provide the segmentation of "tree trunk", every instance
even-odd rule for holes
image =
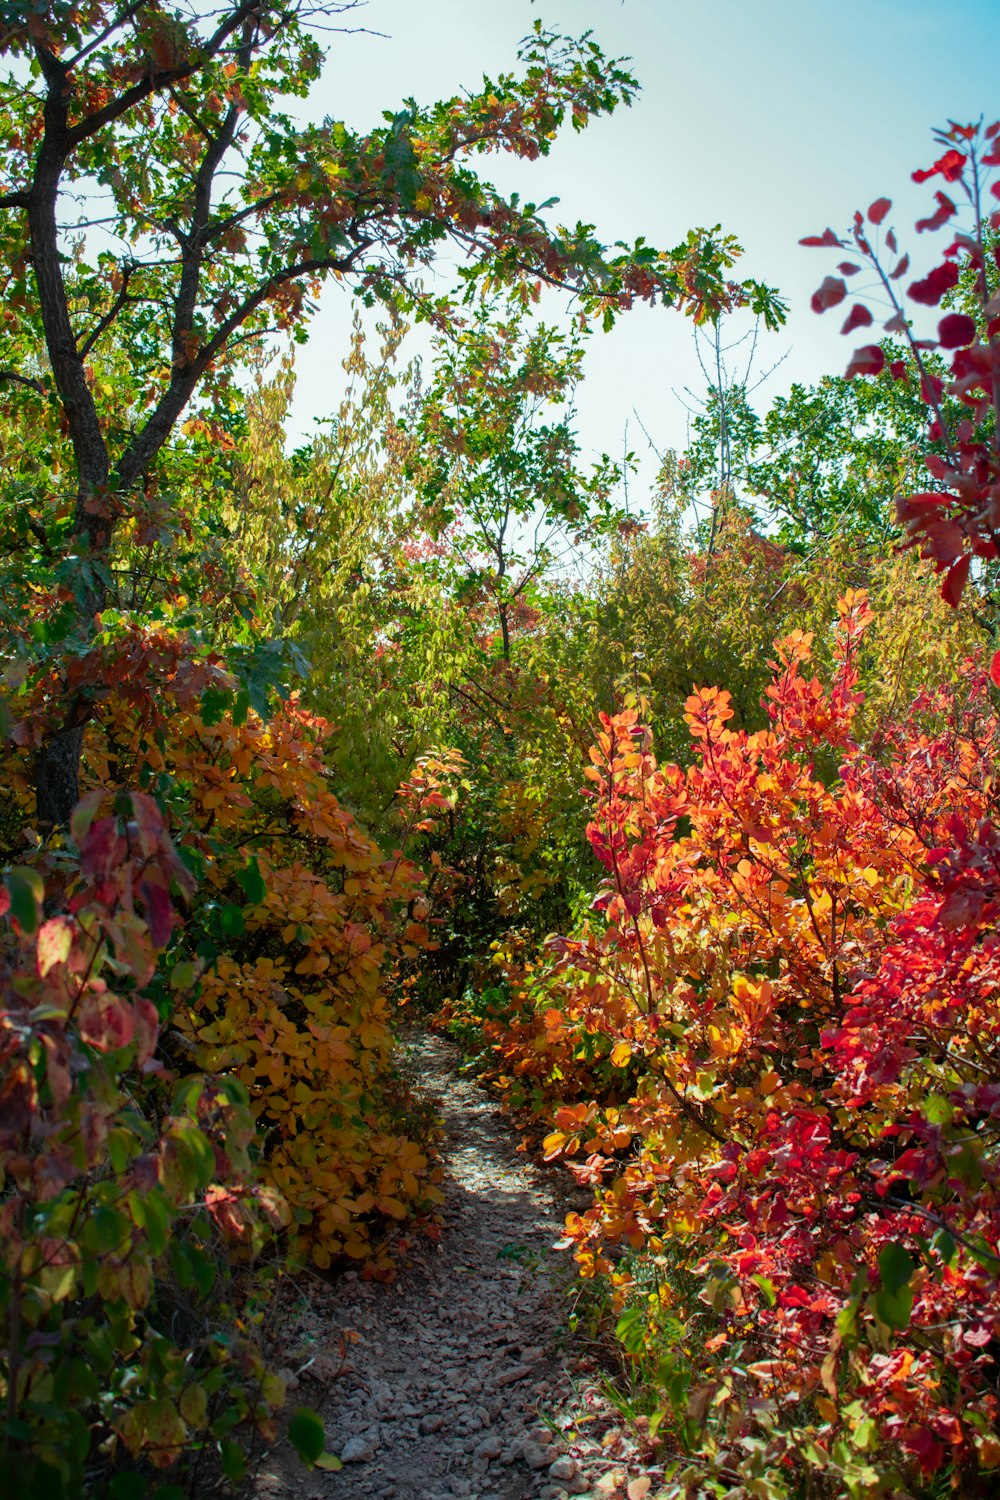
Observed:
[[[38,822],[43,835],[68,824],[72,811],[79,799],[79,768],[85,727],[81,725],[57,731],[43,743],[37,754],[35,766],[35,781]]]
[[[498,606],[502,643],[502,654],[505,662],[510,662],[510,639],[508,613],[508,607],[506,601],[501,601]]]
[[[106,599],[107,588],[94,564],[107,563],[114,525],[108,452],[71,320],[60,250],[57,211],[60,181],[69,148],[67,113],[69,94],[65,66],[45,53],[42,61],[49,88],[45,117],[45,135],[38,152],[27,208],[32,263],[49,360],[74,450],[78,476],[74,530],[77,554],[88,572],[81,572],[77,585],[77,635],[86,642],[92,630],[94,616]],[[69,700],[62,706],[62,724],[47,735],[35,760],[35,782],[38,823],[47,832],[66,825],[79,796],[79,770],[87,710],[79,700]]]

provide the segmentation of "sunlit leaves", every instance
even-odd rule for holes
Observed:
[[[879,757],[855,741],[859,653],[873,620],[864,594],[841,600],[833,682],[809,678],[811,637],[799,629],[776,643],[767,732],[733,730],[728,695],[703,687],[686,702],[696,759],[687,774],[656,764],[633,711],[602,719],[594,750],[592,848],[607,872],[586,924],[551,943],[551,965],[537,980],[535,1024],[495,1032],[509,1075],[530,1069],[543,1081],[538,1107],[552,1114],[544,1151],[595,1192],[591,1210],[568,1215],[564,1243],[573,1245],[583,1276],[607,1275],[620,1313],[619,1336],[687,1442],[678,1413],[697,1414],[698,1473],[733,1418],[784,1454],[789,1470],[848,1466],[846,1443],[863,1455],[873,1493],[898,1493],[901,1474],[929,1473],[970,1452],[994,1422],[971,1423],[990,1377],[973,1375],[965,1353],[989,1338],[1000,1308],[996,1161],[988,1146],[1000,1108],[997,945],[989,935],[1000,907],[993,770],[1000,730],[978,666],[964,665],[957,681],[882,724]],[[749,1413],[763,1389],[787,1398],[788,1416],[755,1424]],[[818,777],[814,757],[828,744],[838,745],[840,776]],[[731,1446],[729,1460],[748,1476],[753,1443]],[[609,1246],[642,1252],[623,1263]],[[663,1356],[683,1345],[683,1367]]]

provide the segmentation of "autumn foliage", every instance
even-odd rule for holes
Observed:
[[[857,211],[846,237],[831,230],[802,239],[802,245],[845,251],[854,258],[838,263],[839,276],[828,275],[812,298],[813,311],[822,313],[848,299],[848,279],[867,272],[875,281],[862,282],[859,299],[851,306],[841,330],[845,335],[875,323],[869,302],[881,303],[884,333],[903,339],[902,348],[870,343],[855,350],[846,372],[849,377],[881,377],[915,382],[928,413],[927,489],[898,496],[897,517],[907,546],[917,547],[942,575],[942,594],[951,605],[959,603],[974,561],[994,561],[1000,554],[997,506],[1000,481],[997,434],[1000,429],[1000,309],[993,272],[998,262],[1000,211],[991,200],[1000,197],[1000,121],[985,127],[953,124],[936,135],[942,153],[930,167],[911,174],[919,184],[939,177],[947,189],[935,189],[936,210],[916,222],[916,233],[935,232],[948,225],[951,238],[939,262],[924,275],[913,279],[909,252],[901,249],[889,218],[892,202],[881,196],[865,212]],[[903,298],[925,309],[951,304],[933,331],[915,327]],[[929,364],[932,352],[941,351],[949,362],[942,368]]]
[[[395,1050],[399,1018],[432,1013],[492,1062],[493,1082],[593,1198],[564,1234],[590,1288],[605,1287],[635,1382],[648,1456],[668,1465],[663,1497],[988,1495],[1000,1476],[1000,810],[997,806],[1000,559],[1000,126],[948,126],[934,164],[913,174],[935,196],[914,232],[950,237],[935,265],[912,270],[885,199],[802,243],[840,256],[811,301],[852,336],[873,327],[840,381],[794,391],[760,421],[746,384],[724,390],[722,360],[687,454],[664,454],[651,506],[636,512],[625,483],[634,455],[584,464],[573,399],[590,329],[642,302],[681,311],[703,330],[742,310],[773,331],[786,305],[764,282],[733,279],[741,247],[720,228],[692,231],[673,249],[599,242],[591,225],[549,229],[544,206],[498,192],[473,169],[485,154],[546,157],[557,134],[631,104],[638,85],[619,59],[536,23],[513,71],[427,109],[410,102],[364,134],[285,111],[319,79],[331,7],[230,0],[213,8],[29,0],[0,24],[6,82],[0,129],[0,1161],[0,1479],[39,1500],[168,1500],[238,1489],[260,1452],[287,1434],[307,1463],[335,1467],[315,1413],[287,1415],[265,1323],[288,1276],[390,1278],[411,1231],[436,1231],[443,1190],[432,1106],[414,1098]],[[280,334],[298,342],[325,280],[339,281],[388,318],[374,359],[360,310],[346,367],[351,389],[320,436],[290,438],[291,355],[273,378],[253,348]],[[399,363],[411,318],[431,324],[430,379]],[[459,286],[433,296],[423,278],[444,245],[462,251]],[[535,317],[545,287],[577,297],[573,329]],[[91,201],[106,217],[64,228]],[[895,487],[898,552],[883,503]]]
[[[163,991],[155,985],[158,954],[168,940],[179,902],[195,888],[152,798],[135,792],[109,807],[102,791],[80,803],[70,832],[78,852],[67,887],[58,871],[46,884],[31,866],[8,870],[0,895],[4,923],[0,961],[7,998],[0,1022],[0,1166],[3,1182],[0,1305],[8,1331],[4,1367],[7,1415],[3,1461],[6,1478],[30,1493],[79,1493],[93,1464],[128,1472],[132,1461],[166,1470],[186,1456],[188,1472],[207,1448],[217,1452],[233,1478],[242,1472],[241,1431],[274,1432],[273,1414],[284,1402],[283,1384],[268,1372],[252,1330],[220,1341],[200,1314],[210,1294],[226,1298],[226,1245],[256,1249],[289,1217],[281,1196],[256,1181],[249,1151],[255,1134],[246,1090],[232,1078],[169,1075],[162,1063]],[[185,1334],[176,1335],[177,1309],[184,1300],[194,1312]],[[68,896],[53,916],[44,915],[62,886]]]
[[[803,1467],[854,1494],[894,1494],[941,1468],[961,1474],[964,1493],[987,1493],[1000,1460],[995,1353],[1000,1316],[1000,1222],[994,1145],[1000,1097],[995,917],[1000,897],[994,773],[1000,728],[981,667],[969,661],[956,687],[925,695],[868,749],[851,738],[859,700],[857,659],[871,614],[861,594],[841,602],[834,677],[828,689],[809,674],[810,638],[797,632],[778,642],[766,699],[770,728],[732,732],[727,694],[704,688],[689,697],[686,716],[696,758],[688,771],[658,765],[633,711],[604,719],[593,753],[591,843],[607,874],[581,933],[552,941],[552,963],[535,983],[536,1027],[500,1045],[507,1070],[539,1079],[554,1119],[545,1149],[596,1190],[593,1209],[569,1217],[566,1234],[586,1275],[612,1276],[627,1346],[656,1369],[660,1428],[700,1457],[677,1468],[676,1493],[739,1476],[738,1494],[790,1495]],[[592,1097],[555,1102],[579,1069],[603,1085]],[[832,783],[817,775],[815,754],[835,746],[842,766]]]
[[[11,1000],[4,1011],[0,1157],[5,1180],[3,1302],[12,1332],[8,1397],[16,1424],[7,1461],[32,1484],[48,1473],[71,1494],[98,1443],[112,1474],[133,1460],[191,1472],[206,1452],[234,1480],[242,1473],[244,1439],[273,1441],[284,1392],[254,1335],[220,1337],[213,1323],[228,1278],[277,1236],[282,1257],[326,1267],[338,1257],[370,1274],[387,1275],[393,1226],[440,1203],[425,1121],[414,1113],[394,1069],[387,988],[396,964],[432,942],[421,873],[398,847],[384,856],[331,791],[321,752],[332,727],[290,700],[264,724],[253,712],[231,712],[231,679],[215,660],[196,660],[172,633],[126,630],[80,668],[100,673],[106,689],[84,749],[86,790],[65,838],[37,846],[31,863],[8,871],[0,899],[7,921],[2,958]],[[401,791],[397,832],[403,845],[448,803],[455,759],[426,757]],[[203,1306],[203,1342],[176,1344],[163,1330],[177,1296]],[[42,676],[15,736],[26,753],[44,729],[50,680]],[[30,811],[30,788],[15,754],[8,786]],[[64,1453],[55,1447],[52,1402],[63,1402]],[[94,1376],[79,1374],[90,1348],[101,1351]],[[81,1296],[94,1310],[79,1317]]]

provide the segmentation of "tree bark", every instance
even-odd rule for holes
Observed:
[[[81,725],[60,730],[45,740],[36,757],[35,776],[37,818],[41,831],[48,832],[67,825],[72,811],[79,799],[79,769],[85,728]]]
[[[107,556],[113,525],[109,488],[110,467],[107,448],[71,323],[59,247],[57,212],[60,181],[71,145],[67,119],[66,70],[54,57],[43,52],[39,57],[48,87],[44,131],[26,204],[33,267],[48,356],[72,442],[78,477],[75,523],[81,565],[76,587],[79,628],[84,636],[106,597],[106,585],[94,563]],[[46,831],[66,825],[79,796],[79,767],[84,731],[81,704],[74,699],[64,705],[61,725],[47,735],[36,756],[35,777],[38,822]]]

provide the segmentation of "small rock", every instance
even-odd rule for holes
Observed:
[[[524,1461],[531,1470],[538,1470],[547,1467],[550,1461],[550,1456],[545,1446],[531,1440],[526,1440],[522,1445],[521,1455]]]
[[[445,1424],[445,1417],[439,1413],[427,1413],[420,1419],[419,1426],[419,1432],[423,1435],[429,1435],[438,1432]]]
[[[549,1476],[554,1480],[570,1480],[576,1475],[576,1464],[573,1458],[567,1454],[556,1458],[549,1468]]]
[[[356,1434],[348,1439],[341,1451],[340,1457],[343,1463],[356,1463],[367,1462],[374,1458],[378,1445],[377,1440],[368,1434]]]
[[[490,1460],[498,1458],[502,1452],[503,1444],[500,1435],[496,1433],[490,1433],[480,1442],[474,1448],[475,1457]]]

